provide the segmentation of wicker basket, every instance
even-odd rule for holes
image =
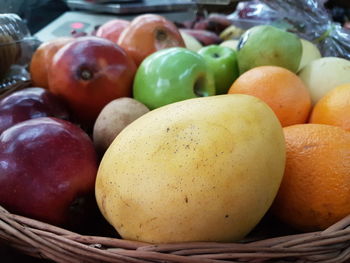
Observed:
[[[290,233],[282,230],[273,222],[269,225],[260,223],[260,228],[266,228],[261,232],[253,231],[253,235],[240,242],[232,243],[201,242],[168,244],[148,244],[134,241],[124,240],[120,238],[94,235],[86,235],[74,232],[32,219],[10,213],[0,205],[0,243],[4,243],[23,253],[34,257],[47,259],[57,262],[67,263],[86,262],[118,262],[122,263],[161,262],[197,263],[216,262],[333,262],[337,263],[344,262],[350,262],[350,215],[323,231],[304,233]],[[0,90],[0,99],[14,91],[29,86],[31,82],[23,82]],[[274,232],[272,235],[269,231]]]
[[[96,262],[134,263],[149,262],[210,263],[219,262],[313,262],[350,262],[350,215],[323,231],[289,235],[242,243],[225,243],[203,242],[152,245],[139,242],[107,237],[82,235],[44,223],[24,217],[12,214],[0,206],[0,239],[21,252],[35,257],[46,258],[57,262],[68,263],[85,262],[89,263]]]

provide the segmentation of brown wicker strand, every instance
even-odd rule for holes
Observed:
[[[294,247],[298,245],[308,244],[308,243],[322,239],[325,239],[329,236],[325,235],[321,235],[323,234],[320,232],[316,232],[312,233],[308,233],[310,234],[303,237],[293,239],[289,239],[291,240],[272,246],[275,247]]]
[[[331,260],[338,257],[340,253],[338,251],[336,252],[323,254],[319,254],[313,255],[307,257],[308,260],[314,262],[324,262],[326,261],[327,263]]]
[[[72,240],[87,244],[95,243],[107,246],[124,248],[129,249],[136,249],[139,247],[149,245],[149,244],[142,242],[136,241],[122,240],[114,238],[101,237],[91,236],[83,236],[67,230],[65,229],[48,224],[32,219],[17,215],[10,214],[0,206],[0,211],[8,213],[11,218],[19,223],[24,224],[31,228],[33,230],[37,230],[35,229],[46,231],[51,233],[58,234]]]
[[[232,248],[212,248],[186,249],[173,252],[173,254],[180,255],[195,255],[204,254],[223,253],[227,252],[234,253],[240,253],[249,252],[256,253],[277,252],[284,253],[288,252],[293,253],[297,253],[301,252],[304,253],[308,252],[313,253],[318,252],[331,251],[333,250],[328,248],[322,247],[317,247],[295,248],[284,248],[262,247],[249,247],[245,246],[238,248],[233,246]]]
[[[327,234],[329,232],[334,232],[340,230],[342,230],[346,228],[350,228],[350,215],[347,216],[341,220],[332,225],[323,231],[322,232],[323,234]]]
[[[113,238],[104,237],[90,236],[84,236],[78,235],[74,234],[76,235],[70,235],[65,237],[80,243],[89,244],[95,243],[108,247],[112,247],[128,249],[135,249],[142,248],[142,246],[146,246],[149,244],[141,242],[125,240]]]
[[[14,249],[19,251],[25,254],[33,257],[37,257],[38,253],[37,249],[32,247],[27,246],[23,244],[23,245],[11,243],[11,247]]]
[[[179,243],[161,244],[144,246],[137,249],[142,250],[162,252],[171,252],[186,249],[220,248],[232,249],[233,246],[238,248],[245,247],[247,243],[229,243],[207,242],[190,242],[188,243]],[[271,247],[277,244],[279,245],[282,243],[286,242],[300,238],[309,237],[311,233],[304,233],[300,234],[296,234],[287,236],[277,237],[251,242],[249,244],[249,248],[253,248],[253,249],[261,247]],[[315,232],[311,234],[322,233],[320,232]]]
[[[336,252],[330,255],[326,258],[322,258],[322,255],[315,255],[311,257],[307,258],[310,260],[312,259],[313,261],[318,262],[336,263],[341,262],[349,262],[350,256],[350,246],[345,249],[346,250]]]
[[[123,250],[119,249],[120,250],[115,250],[113,251],[118,251],[119,254],[127,255],[128,256],[142,258],[150,260],[158,260],[166,262],[187,263],[221,263],[224,261],[218,261],[206,258],[200,259],[196,258],[195,256],[191,257],[184,257],[176,255],[170,254],[163,254],[155,252],[145,251],[138,251],[138,253],[134,253],[134,251],[127,250]]]
[[[55,235],[55,234],[36,229],[35,231],[29,227],[24,227],[25,231],[31,233],[32,240],[26,240],[26,238],[20,240],[24,241],[22,246],[29,243],[34,247],[37,247],[38,251],[39,257],[41,257],[40,253],[42,253],[44,258],[52,259],[58,262],[67,262],[72,263],[87,262],[96,262],[96,260],[92,260],[86,259],[86,255],[78,252],[80,251],[75,251],[71,252],[71,249],[67,249],[67,247],[62,248],[62,244],[58,243],[57,240],[53,240],[42,234],[45,233]],[[5,214],[11,217],[19,218],[23,219],[23,217],[14,216],[8,213]],[[17,222],[9,220],[11,224],[16,226]],[[44,240],[44,242],[40,243],[34,242],[39,239]],[[65,229],[62,233],[66,233]],[[119,262],[126,262],[125,260]],[[57,229],[57,227],[51,227]],[[105,262],[111,262],[110,260]],[[113,262],[117,262],[119,261],[111,261]],[[29,221],[25,219],[24,221]],[[0,220],[0,225],[2,222]],[[38,231],[40,233],[38,236]],[[42,223],[43,225],[46,223]]]
[[[303,233],[290,235],[277,237],[269,238],[261,240],[251,242],[250,245],[261,246],[267,246],[276,247],[281,244],[292,240],[301,239],[302,239],[311,235],[309,234],[316,235],[319,233],[321,233],[321,231],[316,231],[318,232],[308,233]]]
[[[39,229],[45,231],[62,235],[76,235],[76,233],[69,231],[65,229],[48,224],[44,223],[40,221],[29,218],[26,217],[13,214],[9,214],[8,216],[11,216],[12,220],[25,225],[34,229]],[[2,207],[0,210],[0,211],[4,211]]]
[[[40,252],[48,258],[54,257],[57,262],[69,262],[76,263],[69,260],[72,258],[69,256],[67,261],[63,261],[66,259],[65,254],[66,256],[66,251],[58,249],[55,245],[30,232],[27,228],[12,220],[2,216],[0,213],[0,227],[5,231],[21,240],[25,243],[40,248]],[[55,253],[59,255],[55,257]]]
[[[322,246],[335,245],[341,243],[342,243],[345,245],[349,243],[350,239],[350,231],[342,231],[342,236],[336,237],[326,237],[319,240],[314,241],[306,243],[307,244],[301,244],[293,247],[297,248],[300,248],[314,246]]]
[[[83,253],[93,259],[100,260],[107,262],[121,262],[140,263],[140,261],[118,254],[113,253],[109,253],[105,250],[98,249],[94,246],[89,246],[85,244],[82,244],[66,238],[63,236],[55,235],[55,234],[39,230],[36,230],[36,232],[40,232],[42,236],[45,236],[49,238],[64,249],[68,250],[74,253],[74,254]]]
[[[66,262],[70,263],[83,262],[89,263],[100,262],[128,262],[132,263],[151,262],[203,263],[234,262],[248,262],[279,261],[295,259],[300,262],[346,262],[350,257],[350,215],[324,231],[278,237],[246,243],[193,242],[189,243],[165,244],[154,245],[108,237],[85,236],[25,217],[12,214],[0,207],[0,239],[5,240],[17,249],[32,256],[48,258],[57,262]]]
[[[315,254],[313,253],[315,252],[290,252],[278,253],[274,252],[268,253],[264,252],[244,253],[229,253],[225,252],[227,253],[204,254],[200,255],[196,255],[196,257],[200,257],[214,259],[229,259],[244,258],[248,259],[255,258],[267,258],[271,259],[278,258],[284,258],[303,257]]]

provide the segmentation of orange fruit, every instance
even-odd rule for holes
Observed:
[[[247,71],[238,77],[229,89],[228,93],[231,94],[239,93],[251,95],[258,97],[270,106],[280,121],[283,127],[307,122],[311,108],[311,100],[309,92],[307,88],[299,77],[292,72],[284,68],[276,66],[260,66]]]
[[[29,70],[33,86],[43,87],[44,88],[48,88],[48,67],[51,62],[52,58],[58,50],[66,44],[72,42],[75,38],[67,37],[60,37],[42,43],[36,50],[33,55],[29,66]]]
[[[334,88],[327,93],[317,102],[312,111],[310,119],[310,123],[316,123],[333,125],[338,126],[350,131],[350,83],[338,86]]]
[[[284,222],[297,229],[305,231],[309,231],[322,230],[338,221],[350,213],[350,132],[339,127],[322,124],[299,124],[283,128],[286,142],[286,165],[283,179],[277,195],[271,209],[274,214]]]

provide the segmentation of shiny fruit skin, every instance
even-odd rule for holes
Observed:
[[[251,69],[240,75],[233,83],[228,92],[230,94],[244,94],[256,96],[268,104],[273,110],[279,119],[283,127],[295,124],[304,123],[308,121],[309,114],[312,108],[311,103],[311,97],[308,88],[296,74],[282,67],[276,66],[259,66]]]
[[[0,204],[12,212],[54,224],[66,224],[71,218],[70,210],[75,201],[93,192],[97,168],[97,161],[96,154],[91,140],[86,133],[77,126],[67,121],[51,117],[44,117],[24,121],[13,126],[3,132],[0,137]]]
[[[97,30],[96,32],[96,36],[108,39],[115,43],[117,43],[121,33],[130,23],[130,21],[123,19],[113,19],[109,21],[108,21],[100,26]]]
[[[1,100],[0,103],[0,133],[11,126],[19,122],[29,119],[53,116],[62,119],[69,120],[70,116],[68,111],[67,106],[63,101],[46,89],[37,87],[31,87],[25,89],[14,92]]]
[[[331,125],[338,126],[350,132],[350,121],[349,117],[350,113],[350,84],[346,84],[340,85],[332,89],[325,94],[314,106],[311,113],[309,122],[312,123],[326,124]]]
[[[238,65],[237,60],[236,51],[230,48],[217,45],[210,45],[202,48],[197,52],[206,60],[207,64],[212,71],[214,75],[216,93],[217,95],[222,94],[226,94],[234,81],[239,75]]]
[[[238,53],[237,54],[240,74],[242,74],[250,69],[261,66],[279,66],[287,69],[295,73],[297,72],[300,62],[302,54],[302,45],[299,37],[295,34],[270,25],[258,25],[253,27],[252,27],[243,33],[240,38],[237,48]]]
[[[74,38],[70,37],[59,37],[43,43],[37,48],[32,57],[30,63],[29,68],[32,84],[39,87],[48,88],[48,68],[51,62],[53,57],[59,49],[65,45],[74,41]]]
[[[286,155],[287,157],[285,170],[282,182],[271,210],[281,221],[290,226],[301,231],[316,231],[323,230],[350,214],[350,133],[342,128],[334,126],[322,124],[299,124],[283,128],[286,142]]]
[[[132,94],[132,85],[134,76],[136,71],[136,67],[134,63],[124,50],[114,43],[106,39],[95,37],[81,37],[74,42],[65,46],[55,56],[49,70],[49,85],[52,92],[62,97],[68,104],[73,113],[80,122],[91,125],[95,120],[99,113],[106,104],[112,100],[121,97],[130,97]]]
[[[133,85],[133,94],[134,98],[147,106],[151,110],[165,105],[171,103],[187,99],[198,97],[202,97],[215,95],[215,85],[213,73],[209,68],[204,58],[196,52],[180,47],[167,48],[169,49],[160,50],[152,54],[145,59],[138,68]]]
[[[130,25],[122,32],[119,38],[118,43],[121,47],[125,49],[135,61],[136,65],[138,65],[149,55],[158,50],[171,47],[185,47],[185,44],[179,31],[173,23],[162,16],[153,14],[146,14],[138,16],[132,20]]]

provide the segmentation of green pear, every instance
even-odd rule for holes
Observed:
[[[238,61],[240,72],[241,74],[250,69],[258,66],[271,65],[283,67],[293,72],[297,72],[300,62],[302,54],[302,45],[299,37],[296,35],[273,26],[267,25],[261,25],[250,28],[241,37],[238,46]]]

